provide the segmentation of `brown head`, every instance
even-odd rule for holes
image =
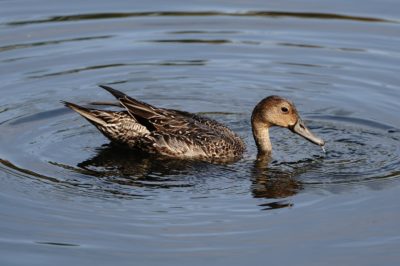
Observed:
[[[315,144],[322,146],[325,144],[323,140],[313,135],[309,129],[305,126],[298,113],[293,103],[279,96],[269,96],[258,103],[254,109],[252,115],[252,120],[253,134],[260,153],[271,152],[271,145],[269,139],[269,135],[268,128],[272,126],[278,126],[290,129],[293,132],[305,138]]]

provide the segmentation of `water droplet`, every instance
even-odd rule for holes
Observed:
[[[325,155],[326,153],[325,146],[323,146],[325,145],[321,146],[321,147],[323,151]]]

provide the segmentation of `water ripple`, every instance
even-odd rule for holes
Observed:
[[[241,0],[234,3],[209,1],[177,3],[159,0],[154,3],[139,1],[120,3],[101,1],[95,5],[77,1],[53,4],[47,1],[2,1],[0,64],[1,87],[0,108],[0,208],[2,229],[0,264],[47,264],[57,261],[63,265],[100,264],[171,264],[179,257],[183,264],[203,265],[214,260],[226,264],[263,263],[267,254],[272,264],[309,263],[309,258],[337,266],[342,258],[350,259],[348,264],[383,263],[396,265],[398,243],[400,170],[399,77],[399,20],[394,9],[400,6],[393,1],[333,4],[295,1],[268,3],[270,10],[252,11],[258,7],[265,8],[265,1],[250,3]],[[233,164],[221,165],[156,158],[114,147],[92,125],[60,104],[60,99],[81,103],[115,100],[110,96],[95,88],[96,84],[113,84],[131,96],[158,106],[184,110],[208,116],[224,123],[242,136],[248,148],[243,159]],[[293,100],[307,125],[327,142],[325,151],[283,128],[270,129],[274,152],[268,163],[256,161],[256,150],[249,122],[252,109],[262,98],[275,93]]]
[[[74,38],[58,40],[45,41],[29,43],[19,44],[15,44],[11,45],[3,46],[0,47],[0,52],[18,49],[22,49],[27,48],[44,46],[58,44],[66,43],[70,42],[85,41],[101,39],[105,39],[113,37],[114,36],[108,35],[104,35],[106,36],[98,36],[88,37]]]
[[[204,11],[200,12],[180,11],[165,11],[157,12],[151,11],[153,12],[137,12],[115,13],[106,13],[84,14],[61,16],[54,16],[47,19],[27,20],[8,22],[7,25],[14,26],[26,25],[42,23],[49,23],[87,20],[110,19],[119,19],[131,17],[173,17],[186,16],[190,17],[203,16],[205,17],[210,16],[226,16],[249,17],[266,17],[270,18],[279,17],[290,17],[308,19],[323,19],[328,20],[332,19],[339,20],[346,20],[364,22],[398,23],[398,20],[392,20],[370,17],[352,16],[348,15],[324,13],[300,12],[262,11],[231,12]]]
[[[397,144],[400,130],[378,122],[349,117],[312,115],[307,117],[312,120],[310,127],[325,138],[327,142],[325,155],[311,145],[305,150],[303,144],[297,143],[299,139],[292,136],[284,137],[284,143],[277,140],[277,134],[272,133],[272,139],[276,147],[274,159],[269,165],[255,165],[250,154],[241,161],[232,165],[212,165],[204,163],[148,157],[108,145],[88,149],[96,154],[75,164],[66,161],[64,155],[73,154],[79,143],[86,142],[94,134],[99,135],[90,126],[78,127],[71,126],[78,120],[65,120],[70,115],[61,109],[54,112],[45,112],[2,123],[4,135],[10,130],[17,132],[29,125],[45,129],[45,131],[37,130],[35,136],[30,133],[29,143],[24,140],[24,135],[7,135],[7,138],[2,138],[2,147],[7,147],[8,154],[34,154],[34,157],[28,157],[18,164],[36,165],[34,169],[17,166],[5,158],[0,161],[3,166],[27,176],[76,187],[92,193],[108,193],[120,197],[149,197],[140,189],[193,189],[208,194],[213,192],[239,195],[244,192],[242,187],[236,184],[243,176],[250,179],[252,184],[249,188],[254,198],[286,198],[302,191],[306,186],[315,185],[362,183],[380,179],[399,178],[400,150]],[[256,153],[246,123],[239,122],[237,130],[246,132],[246,141],[249,145],[249,153]],[[205,115],[233,120],[237,120],[242,114],[219,112],[212,112]],[[293,206],[290,202],[271,202],[262,207],[269,209]],[[62,143],[65,148],[57,154],[53,152]],[[60,168],[62,173],[68,173],[69,177],[59,179]],[[58,116],[62,123],[50,123]],[[82,148],[78,148],[82,154]],[[36,158],[42,158],[38,162]],[[23,151],[17,148],[22,147]]]

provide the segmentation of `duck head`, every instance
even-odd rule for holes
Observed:
[[[278,96],[270,96],[265,98],[256,105],[252,114],[252,123],[253,135],[258,148],[259,152],[264,153],[271,153],[272,148],[269,137],[269,127],[276,126],[287,128],[293,132],[303,137],[313,143],[324,147],[325,142],[320,138],[314,135],[305,125],[301,119],[293,103],[288,100]]]

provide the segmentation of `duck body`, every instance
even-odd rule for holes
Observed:
[[[242,157],[245,150],[245,145],[242,139],[230,129],[224,125],[214,120],[187,112],[170,109],[158,108],[132,98],[121,92],[106,86],[100,86],[115,96],[123,110],[119,111],[98,110],[84,107],[68,102],[63,102],[66,106],[77,112],[84,117],[90,122],[104,135],[113,142],[131,149],[138,150],[142,152],[180,159],[187,159],[207,161],[229,162],[238,160]]]

